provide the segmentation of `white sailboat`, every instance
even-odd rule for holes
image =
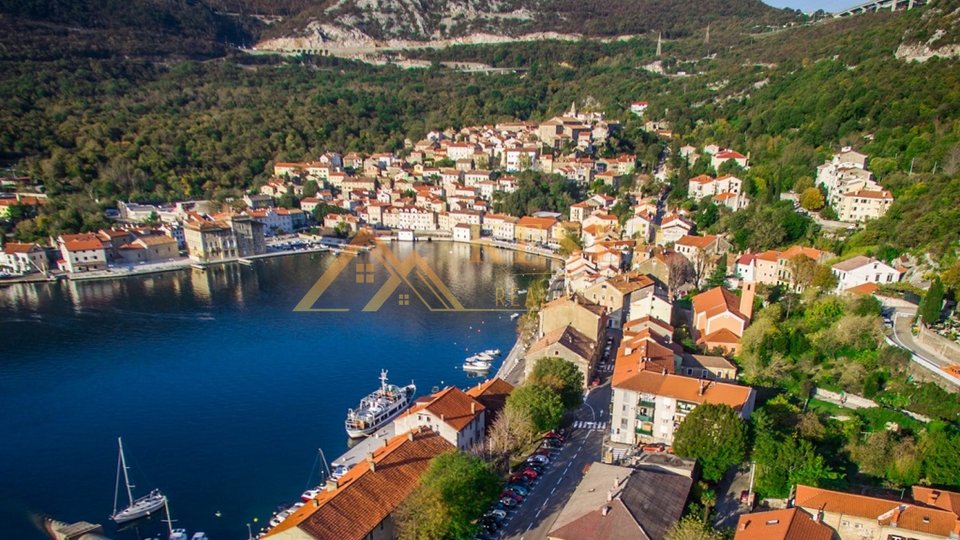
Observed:
[[[148,494],[135,500],[132,493],[133,486],[130,482],[121,438],[118,437],[119,457],[115,491],[114,506],[110,519],[119,524],[148,516],[157,511],[165,505],[167,499],[159,490],[155,489]],[[123,476],[129,503],[125,508],[117,510],[121,470]]]

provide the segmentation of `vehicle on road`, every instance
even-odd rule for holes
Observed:
[[[497,521],[501,522],[506,519],[507,515],[506,511],[494,509],[487,512],[484,517],[488,517]]]
[[[641,450],[644,452],[653,453],[661,453],[666,451],[666,445],[663,443],[652,443],[641,446]]]
[[[529,479],[534,480],[538,478],[540,472],[535,469],[531,467],[528,467],[520,472],[520,473]]]
[[[544,439],[553,440],[558,440],[562,443],[565,442],[565,437],[559,433],[551,431],[546,433],[543,437]]]
[[[517,493],[520,495],[525,497],[529,495],[529,489],[525,486],[518,484],[508,484],[505,488],[509,490]]]
[[[747,490],[742,490],[740,494],[739,501],[742,504],[748,504],[749,502],[749,491]]]
[[[507,497],[511,498],[517,502],[522,502],[525,498],[517,492],[507,489],[500,494],[501,498]]]
[[[536,464],[545,465],[549,463],[550,461],[548,457],[541,455],[534,454],[527,458],[527,464]]]
[[[499,500],[500,504],[501,504],[508,508],[514,508],[519,504],[516,500],[510,497],[503,497]]]

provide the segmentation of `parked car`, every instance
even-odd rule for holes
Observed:
[[[533,480],[537,479],[540,473],[535,469],[531,467],[528,467],[520,473],[529,479]]]
[[[508,508],[514,508],[518,506],[518,502],[514,499],[510,497],[503,497],[499,500],[500,504],[501,504]]]
[[[547,456],[535,454],[527,458],[527,463],[532,463],[544,465],[548,464],[550,460]]]
[[[740,494],[739,500],[741,504],[748,504],[749,500],[749,491],[747,490],[742,490]]]
[[[495,520],[499,522],[505,520],[507,516],[506,511],[494,509],[487,512],[484,516]]]
[[[511,483],[506,486],[508,490],[516,492],[520,495],[525,497],[529,495],[529,489],[525,486],[519,484],[515,484]]]
[[[649,444],[646,444],[641,447],[642,452],[655,453],[660,453],[665,452],[667,446],[663,443],[653,443]]]
[[[508,490],[504,490],[500,495],[501,499],[506,498],[510,498],[514,500],[519,503],[523,501],[523,496],[515,492]]]
[[[531,457],[536,456],[541,456],[550,457],[551,453],[552,453],[550,448],[541,447],[535,451],[531,455]]]
[[[565,441],[565,437],[557,432],[551,431],[552,432],[548,432],[542,437],[545,439],[555,440],[559,440],[561,443]]]
[[[562,448],[562,443],[556,439],[549,439],[543,442],[542,448],[550,450],[554,450]]]

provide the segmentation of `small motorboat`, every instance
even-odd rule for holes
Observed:
[[[493,357],[499,356],[501,352],[500,349],[489,349],[484,351],[481,353]]]
[[[511,320],[515,320],[520,317],[520,314],[518,313],[512,313],[510,317]]]
[[[492,358],[486,357],[478,354],[470,357],[465,360],[463,364],[463,369],[466,371],[487,371],[491,368],[492,362]]]
[[[209,540],[209,537],[203,532],[196,532],[191,538],[191,540]]]
[[[322,490],[319,486],[315,488],[309,489],[302,493],[301,498],[302,502],[308,502],[317,497],[318,494],[322,492]]]
[[[188,535],[186,529],[178,528],[171,531],[169,536],[169,540],[188,540]]]

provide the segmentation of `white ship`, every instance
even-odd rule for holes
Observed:
[[[155,489],[145,496],[134,499],[132,491],[133,486],[130,482],[122,444],[122,439],[118,438],[119,455],[114,505],[114,509],[110,519],[119,524],[148,516],[164,507],[167,498],[159,491]],[[129,504],[124,508],[117,510],[121,471],[126,488]]]
[[[352,438],[359,438],[369,435],[386,424],[411,404],[417,387],[413,384],[402,387],[387,383],[387,371],[382,369],[380,378],[381,384],[380,388],[362,399],[357,409],[350,409],[346,417],[345,428],[348,435]]]

